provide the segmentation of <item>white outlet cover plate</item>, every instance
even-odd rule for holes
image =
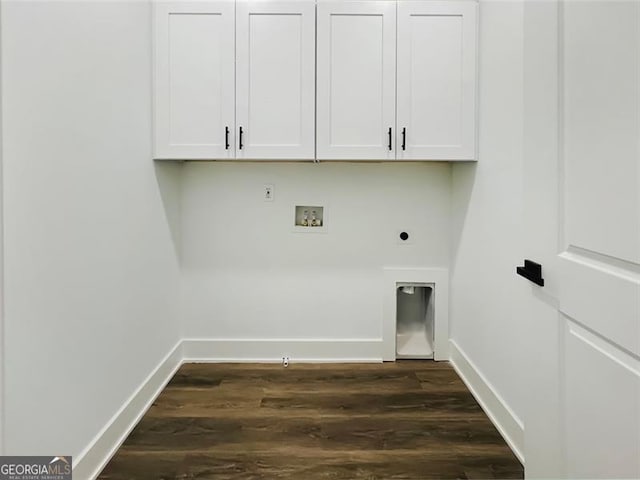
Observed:
[[[265,202],[270,202],[274,200],[275,193],[274,186],[273,184],[265,184],[264,187],[263,193]],[[269,194],[270,191],[270,196]]]

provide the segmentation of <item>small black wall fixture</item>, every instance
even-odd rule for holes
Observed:
[[[518,266],[516,269],[516,273],[520,275],[534,283],[540,286],[544,286],[544,280],[541,272],[542,268],[540,264],[537,263],[530,260],[524,259],[524,266]]]

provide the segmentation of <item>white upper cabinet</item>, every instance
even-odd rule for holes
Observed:
[[[386,160],[395,159],[395,88],[396,66],[396,1],[324,1],[320,0],[317,7],[317,158],[321,160],[358,159]]]
[[[476,160],[476,52],[477,6],[475,2],[459,1],[402,1],[398,2],[397,87],[397,114],[398,140],[397,158],[401,160]]]
[[[159,159],[338,160],[476,160],[476,65],[477,3],[470,0],[317,0],[270,0],[154,1],[154,157]]]
[[[154,158],[185,159],[233,158],[234,152],[233,138],[235,110],[234,89],[234,33],[235,5],[233,1],[210,1],[206,2],[159,2],[154,4],[155,65],[154,106],[155,125]]]
[[[315,63],[315,2],[311,0],[292,1],[238,1],[237,6],[236,29],[236,106],[237,137],[236,148],[236,158],[259,159],[313,159],[315,154],[314,143]]]

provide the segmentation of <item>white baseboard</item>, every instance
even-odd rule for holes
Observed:
[[[524,429],[523,424],[468,357],[452,339],[451,341],[450,360],[455,370],[469,389],[482,408],[503,437],[514,453],[524,465]]]
[[[175,346],[160,362],[140,386],[111,419],[82,453],[73,459],[73,478],[79,480],[95,479],[146,412],[177,370],[182,364],[182,344],[180,340]]]
[[[285,356],[290,358],[290,362],[382,362],[382,339],[225,339],[184,339],[183,344],[184,362],[280,362]]]

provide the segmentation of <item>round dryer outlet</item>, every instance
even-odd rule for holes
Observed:
[[[406,245],[413,244],[413,240],[414,240],[412,231],[408,229],[401,229],[396,232],[396,243],[400,245]]]

